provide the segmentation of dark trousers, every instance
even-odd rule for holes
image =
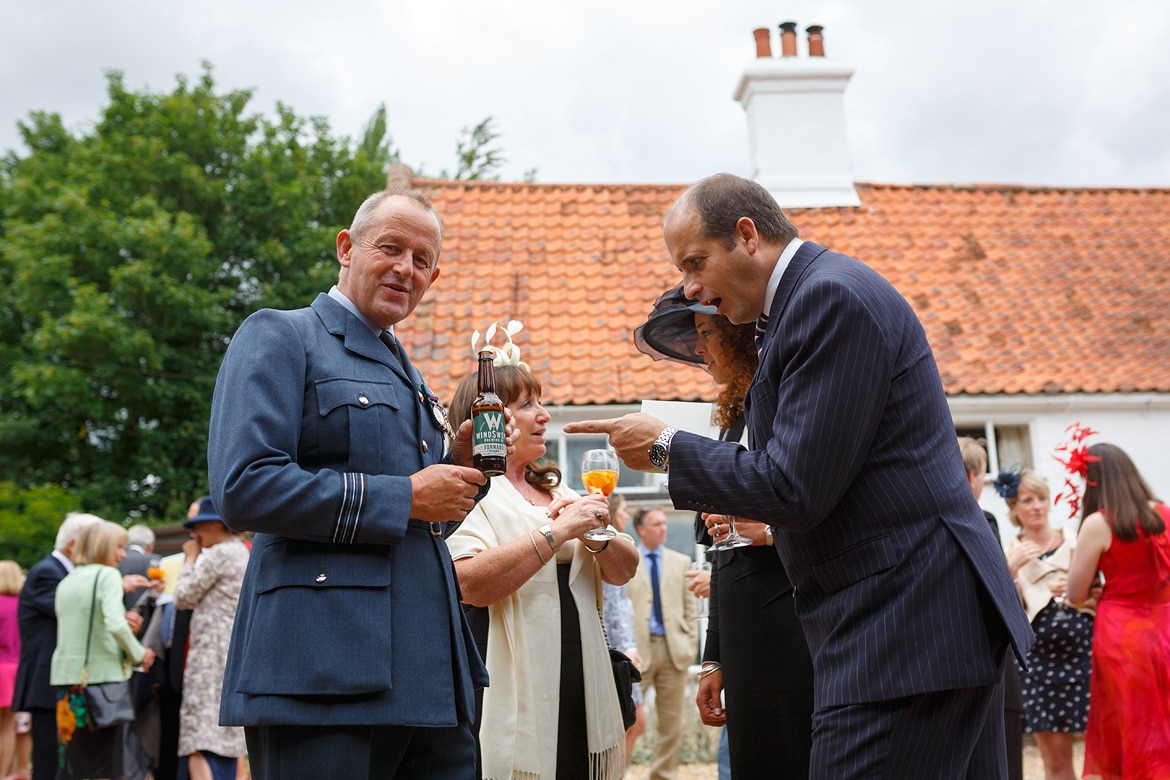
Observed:
[[[57,774],[59,762],[58,742],[55,710],[30,708],[32,749],[31,758],[33,765],[31,780],[54,780]]]
[[[475,780],[476,770],[475,742],[468,722],[462,721],[458,726],[448,728],[393,726],[271,726],[244,727],[253,780],[390,780],[394,778],[428,780]]]
[[[815,713],[810,778],[827,780],[843,780],[847,778],[948,778],[974,780],[1005,780],[1007,773],[1003,712],[1003,679],[995,685],[936,692],[886,701],[829,708]]]

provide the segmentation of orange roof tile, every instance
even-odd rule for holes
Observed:
[[[859,184],[860,208],[791,209],[787,212],[805,238],[861,259],[885,276],[908,299],[926,328],[948,395],[1137,392],[1170,392],[1170,219],[1170,189],[1036,188],[999,186],[900,186]],[[679,280],[660,237],[662,216],[684,185],[572,185],[416,180],[445,222],[441,277],[400,331],[413,359],[440,397],[449,400],[459,379],[474,369],[469,334],[517,318],[526,325],[515,341],[543,384],[546,404],[632,403],[644,398],[711,400],[715,388],[703,370],[652,359],[635,350],[631,332],[644,321],[656,296]]]

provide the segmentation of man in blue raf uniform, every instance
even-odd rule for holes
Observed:
[[[247,319],[233,338],[220,371],[213,400],[208,455],[212,497],[232,529],[257,531],[241,595],[224,678],[221,724],[245,726],[253,778],[260,780],[299,778],[473,778],[475,770],[473,686],[486,685],[486,673],[465,620],[444,535],[445,523],[461,521],[486,489],[486,478],[471,466],[470,422],[461,428],[444,463],[444,415],[392,333],[393,326],[408,316],[439,273],[441,225],[427,198],[409,190],[390,190],[370,196],[337,238],[338,284],[306,308],[292,311],[260,310]]]

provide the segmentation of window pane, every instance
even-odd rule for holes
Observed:
[[[1031,449],[1029,443],[1027,426],[1011,425],[995,426],[996,442],[1001,470],[1008,470],[1018,466],[1022,468],[1034,468],[1031,459]]]

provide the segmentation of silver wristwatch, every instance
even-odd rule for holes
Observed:
[[[667,473],[669,461],[669,449],[671,441],[678,429],[671,427],[666,427],[659,435],[649,449],[648,454],[649,459],[656,468]]]

